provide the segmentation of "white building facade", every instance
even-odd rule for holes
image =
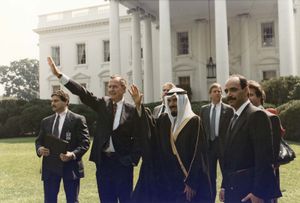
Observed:
[[[48,14],[39,16],[39,24],[36,30],[40,37],[40,99],[47,99],[55,89],[62,88],[57,79],[51,73],[46,61],[46,56],[52,56],[62,71],[72,78],[85,86],[97,96],[102,96],[106,94],[106,87],[110,75],[115,74],[122,75],[130,84],[135,83],[144,93],[145,103],[156,101],[160,101],[161,87],[163,83],[171,81],[177,85],[191,90],[193,101],[208,100],[207,87],[214,82],[218,82],[223,86],[230,74],[238,73],[258,81],[275,77],[300,74],[300,51],[295,47],[300,47],[300,0],[241,1],[233,0],[184,1],[172,0],[110,0],[106,4],[85,8]],[[79,99],[73,95],[70,102],[78,103]]]

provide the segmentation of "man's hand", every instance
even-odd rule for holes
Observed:
[[[63,162],[67,162],[74,159],[75,157],[74,153],[72,152],[67,151],[66,154],[62,154],[61,152],[60,157],[60,158]]]
[[[251,193],[249,193],[246,197],[241,200],[243,202],[245,202],[249,200],[253,203],[264,203],[264,200],[259,198],[260,197],[258,197]]]
[[[46,156],[44,157],[49,156],[50,152],[50,150],[42,146],[38,148],[38,154],[41,156]]]
[[[51,69],[52,73],[57,77],[59,78],[61,76],[61,72],[59,70],[56,66],[52,58],[51,57],[47,57],[48,64]]]
[[[140,110],[141,105],[142,101],[143,94],[141,94],[137,87],[134,85],[132,85],[131,84],[130,89],[128,89],[129,92],[135,104],[137,109]]]
[[[219,198],[220,202],[224,202],[225,200],[225,189],[223,188],[222,187],[219,193]]]
[[[192,189],[192,188],[187,185],[185,185],[184,193],[186,194],[186,199],[189,201],[191,201],[196,194],[196,191]]]

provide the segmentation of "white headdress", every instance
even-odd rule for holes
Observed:
[[[179,88],[175,87],[177,88],[172,88],[166,95],[165,97],[166,111],[168,115],[172,125],[173,129],[172,133],[176,132],[176,131],[180,126],[186,119],[189,119],[195,116],[195,114],[192,110],[190,102],[188,98],[187,93],[184,89]],[[171,113],[170,109],[168,105],[168,98],[169,98],[175,95],[177,98],[177,116],[175,117],[171,115]]]

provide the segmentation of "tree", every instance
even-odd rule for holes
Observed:
[[[10,62],[10,66],[0,66],[0,81],[4,86],[5,91],[4,96],[11,97],[15,97],[19,99],[27,100],[28,101],[39,97],[39,74],[38,70],[39,66],[39,61],[35,59],[22,59],[22,60]]]

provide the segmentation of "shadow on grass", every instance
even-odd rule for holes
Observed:
[[[0,144],[4,143],[9,144],[24,143],[33,143],[34,145],[35,139],[37,137],[19,137],[17,138],[1,138],[0,140]]]

